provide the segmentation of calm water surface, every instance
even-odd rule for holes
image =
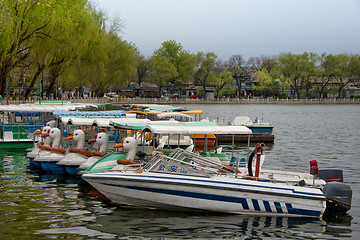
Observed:
[[[360,164],[360,105],[223,105],[185,105],[191,109],[202,109],[207,117],[225,122],[231,121],[235,116],[246,115],[253,119],[258,117],[274,124],[275,143],[267,145],[265,149],[266,156],[265,165],[270,168],[279,168],[298,171],[308,171],[310,160],[317,159],[320,168],[338,167],[344,170],[345,182],[351,185],[353,192],[352,208],[346,215],[328,216],[320,220],[278,217],[258,217],[235,215],[168,212],[126,208],[122,208],[110,203],[100,201],[85,194],[86,185],[77,178],[70,178],[60,175],[41,175],[27,170],[28,163],[24,151],[0,152],[0,239],[51,239],[55,238],[70,239],[151,239],[193,238],[284,239],[358,239],[360,232],[360,182],[359,170]],[[237,146],[237,154],[245,154],[242,146]]]

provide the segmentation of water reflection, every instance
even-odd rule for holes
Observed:
[[[238,215],[179,213],[172,212],[172,213],[160,211],[117,208],[112,214],[99,216],[98,215],[97,220],[100,225],[93,225],[92,229],[117,235],[119,237],[137,237],[162,238],[169,236],[176,238],[241,238],[245,237],[274,238],[312,238],[323,235],[326,231],[326,222],[319,220],[306,218],[268,217],[246,216]]]

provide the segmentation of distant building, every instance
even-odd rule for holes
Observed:
[[[159,88],[156,84],[151,83],[147,82],[142,82],[140,86],[139,85],[139,84],[135,82],[131,82],[128,86],[120,86],[118,90],[118,94],[121,96],[128,97],[160,97]]]

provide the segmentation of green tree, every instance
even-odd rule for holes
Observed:
[[[176,69],[172,63],[170,62],[168,57],[160,56],[153,56],[150,61],[150,77],[152,81],[153,82],[158,85],[160,95],[162,92],[162,88],[168,84],[169,82],[177,77],[177,73]]]
[[[210,81],[211,86],[213,86],[216,92],[216,96],[219,96],[223,94],[225,90],[227,90],[229,87],[234,85],[235,83],[234,79],[231,72],[224,70],[223,72],[218,75],[214,75],[212,76]]]
[[[277,67],[280,72],[282,77],[281,80],[284,84],[288,84],[290,87],[292,98],[299,97],[299,90],[301,90],[304,74],[308,70],[309,62],[309,53],[299,54],[293,54],[289,53],[283,55],[279,57]]]
[[[168,58],[169,62],[174,66],[177,72],[176,78],[177,78],[182,82],[188,82],[192,73],[194,66],[194,60],[195,62],[194,56],[187,51],[183,49],[182,45],[173,40],[169,40],[162,43],[161,47],[154,52],[154,56],[160,56]],[[176,79],[172,79],[172,82],[175,82]]]
[[[338,64],[339,64],[338,60],[339,60],[337,56],[331,54],[327,55],[325,53],[321,55],[320,71],[319,69],[320,82],[317,84],[319,89],[319,95],[324,98],[326,97],[325,92],[326,88],[330,82],[334,80],[337,76],[339,73],[339,68]]]
[[[108,91],[126,82],[129,82],[136,65],[135,57],[136,50],[133,45],[123,40],[113,31],[106,31],[104,24],[105,22],[101,13],[94,12],[93,17],[95,20],[94,28],[89,38],[87,38],[85,51],[80,56],[76,65],[72,66],[71,73],[67,78],[66,85],[68,88],[76,86],[87,86],[95,93],[95,96],[102,96],[104,92]]]
[[[138,53],[135,55],[136,65],[136,74],[138,85],[141,86],[141,84],[149,74],[150,60],[145,58],[144,56]]]
[[[208,85],[208,80],[212,77],[216,59],[217,57],[214,52],[202,53],[204,52],[199,52],[196,56],[196,71],[195,69],[194,79],[195,83],[201,85],[204,91]]]
[[[262,70],[257,72],[257,81],[260,83],[256,86],[254,86],[254,90],[262,91],[265,97],[274,96],[279,89],[279,83],[274,79],[271,76],[266,69],[262,69]]]
[[[1,28],[0,35],[1,46],[0,51],[0,94],[4,96],[6,80],[9,76],[11,71],[22,61],[28,57],[31,53],[31,46],[34,40],[44,38],[49,38],[49,27],[52,23],[52,16],[54,15],[56,7],[56,1],[50,1],[30,0],[26,1],[16,0],[2,0],[0,6],[0,17],[1,21],[0,28]]]
[[[234,64],[232,67],[233,76],[235,80],[236,86],[237,84],[237,86],[236,90],[237,88],[236,94],[238,97],[241,96],[241,90],[242,86],[241,77],[242,76],[244,71],[242,67],[241,68],[238,64]]]
[[[338,96],[336,96],[340,99],[342,90],[352,81],[357,80],[360,78],[360,60],[359,55],[356,55],[350,56],[343,54],[341,54],[337,56],[338,60],[338,66],[337,77],[336,79],[338,86],[337,92]]]
[[[313,53],[304,53],[302,56],[304,60],[303,63],[303,70],[301,74],[301,80],[300,89],[305,89],[306,93],[306,97],[309,97],[309,91],[312,87],[312,79],[316,79],[319,66],[320,58],[317,54]]]

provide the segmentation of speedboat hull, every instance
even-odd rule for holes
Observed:
[[[130,173],[108,172],[106,173],[83,174],[83,178],[111,200],[119,204],[136,206],[140,207],[170,210],[197,210],[257,215],[292,216],[313,217],[318,218],[322,216],[325,210],[326,204],[326,199],[320,189],[306,188],[277,183],[261,182],[235,178],[223,177],[219,176],[211,178],[188,176],[182,176],[148,172],[140,173]]]

